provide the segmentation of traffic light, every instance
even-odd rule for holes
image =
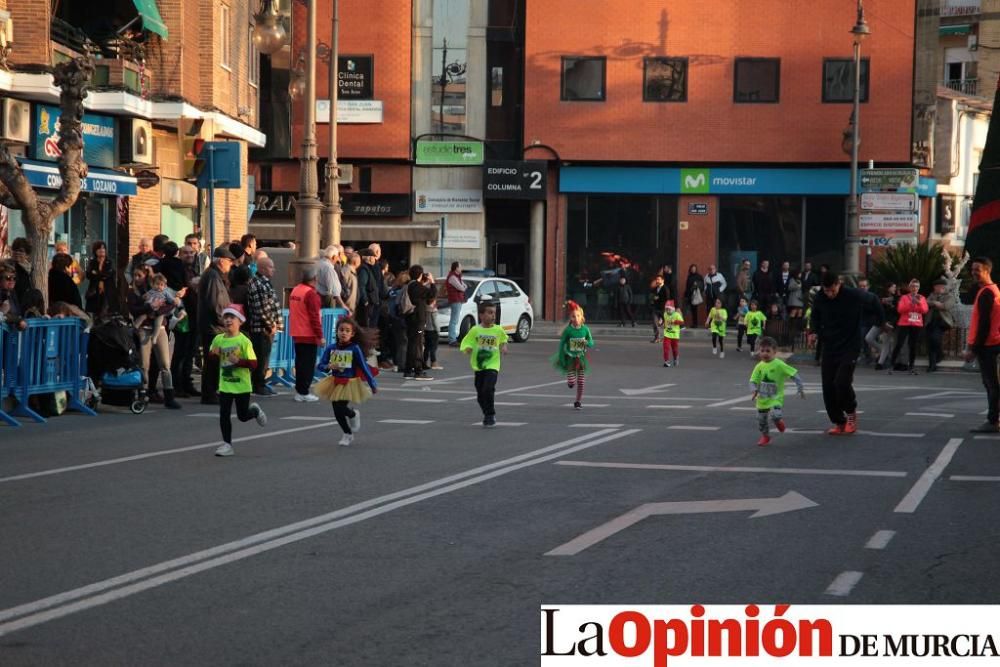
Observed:
[[[195,180],[205,168],[205,160],[201,155],[205,142],[200,136],[183,136],[183,176],[185,180]]]

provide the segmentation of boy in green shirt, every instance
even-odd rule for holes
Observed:
[[[461,352],[470,355],[470,363],[475,375],[475,384],[478,402],[483,412],[483,426],[489,429],[496,426],[494,403],[495,389],[500,368],[501,354],[507,354],[508,336],[501,326],[495,323],[496,307],[490,300],[482,300],[478,306],[479,324],[471,328],[460,344]]]
[[[762,435],[757,446],[767,446],[770,442],[768,420],[770,416],[779,432],[784,432],[786,428],[782,412],[784,400],[784,387],[786,379],[790,378],[795,382],[799,396],[805,399],[804,386],[795,369],[781,360],[775,358],[777,342],[772,337],[765,337],[760,340],[760,361],[753,370],[750,381],[752,393],[751,400],[755,401],[758,412],[758,424]]]
[[[759,310],[759,304],[757,300],[751,300],[750,305],[750,309],[745,318],[747,333],[747,339],[749,346],[750,354],[755,356],[755,349],[758,338],[763,334],[763,328],[767,318],[764,313]]]
[[[711,330],[713,355],[717,354],[721,360],[725,355],[724,349],[724,345],[728,315],[727,311],[723,306],[721,298],[716,298],[714,304],[714,306],[710,309],[706,323],[706,328]]]
[[[238,420],[244,422],[255,419],[262,428],[267,422],[267,416],[257,403],[250,403],[252,388],[251,372],[257,367],[257,358],[250,340],[240,332],[240,326],[246,321],[240,306],[230,306],[223,311],[222,318],[225,332],[216,336],[212,341],[208,354],[219,358],[219,386],[220,424],[224,443],[215,450],[215,456],[225,457],[233,455],[231,413],[233,404],[236,404]]]
[[[684,324],[684,317],[675,307],[675,302],[672,300],[667,300],[663,318],[663,351],[664,367],[679,366],[679,341],[681,330]]]

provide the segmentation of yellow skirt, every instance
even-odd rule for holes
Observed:
[[[357,377],[338,383],[336,377],[328,376],[317,383],[313,390],[316,395],[325,401],[346,401],[361,404],[372,397],[371,389],[366,382]]]

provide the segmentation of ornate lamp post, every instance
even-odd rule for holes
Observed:
[[[276,0],[261,0],[261,11],[254,15],[255,23],[253,34],[253,41],[255,46],[260,53],[268,55],[274,54],[284,46],[287,40],[287,35],[276,6]]]
[[[330,244],[340,244],[342,211],[339,192],[339,169],[337,161],[337,107],[339,88],[339,0],[333,0],[332,12],[332,44],[329,54],[329,95],[330,99],[329,154],[325,175],[327,183],[321,230],[321,244],[325,247]]]
[[[859,127],[861,78],[860,74],[861,64],[861,41],[870,34],[870,29],[865,20],[862,0],[857,0],[857,18],[855,26],[851,30],[854,42],[853,61],[853,107],[851,119],[851,155],[849,197],[847,203],[847,224],[845,250],[845,273],[857,275],[860,269],[858,256],[859,240],[859,214],[857,190],[858,178],[858,155],[860,140]]]

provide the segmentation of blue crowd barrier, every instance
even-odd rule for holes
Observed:
[[[282,311],[283,323],[282,330],[275,335],[269,360],[269,366],[271,373],[268,383],[273,386],[279,384],[288,387],[294,386],[295,364],[294,342],[289,332],[289,313],[287,309]],[[338,308],[321,310],[321,319],[323,336],[328,343],[336,339],[336,328],[339,320],[347,315],[347,310]],[[318,350],[317,363],[323,350]]]
[[[17,363],[15,354],[16,348],[13,343],[15,335],[5,323],[0,322],[0,420],[12,426],[20,426],[19,422],[3,410],[3,403],[12,392],[17,381],[18,373]]]
[[[86,337],[82,334],[82,321],[75,318],[61,319],[27,319],[27,329],[15,334],[9,331],[6,342],[5,367],[12,361],[17,367],[17,378],[9,390],[17,403],[13,415],[25,416],[43,424],[46,420],[27,405],[31,396],[65,391],[67,395],[67,408],[77,410],[91,416],[96,416],[95,412],[80,402],[79,398],[82,382],[82,369],[85,365],[86,350],[80,349]]]

